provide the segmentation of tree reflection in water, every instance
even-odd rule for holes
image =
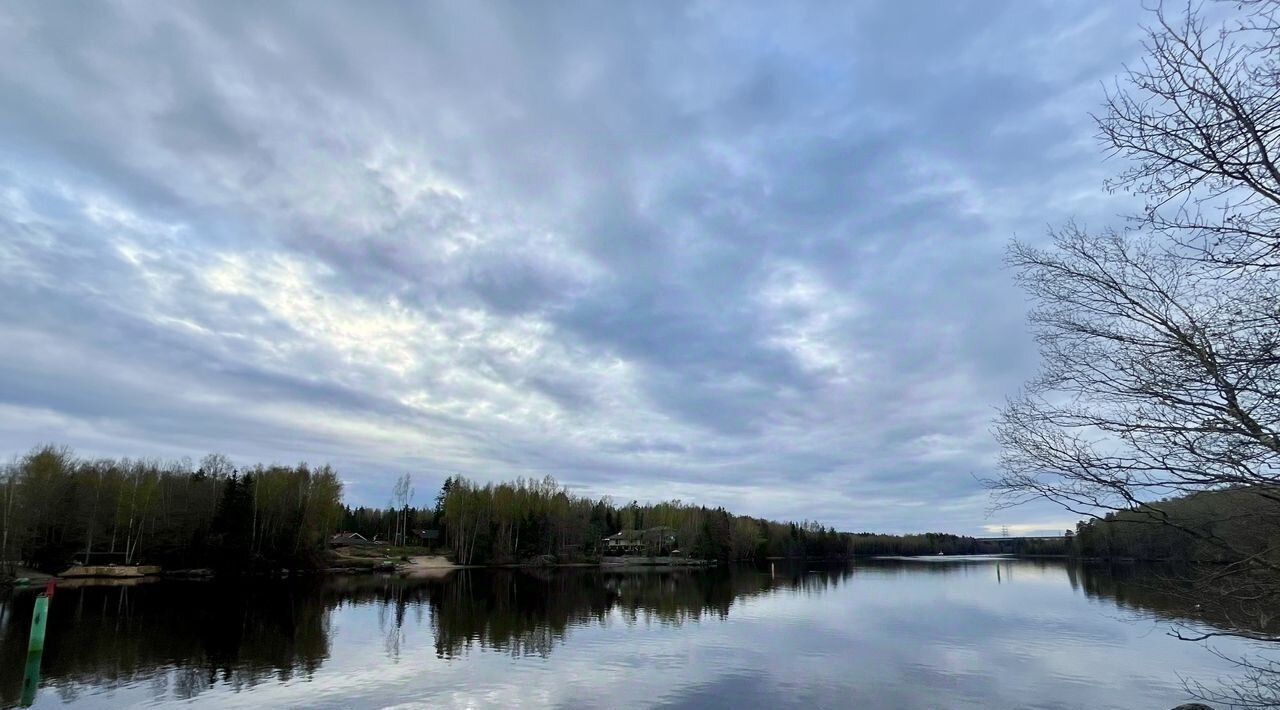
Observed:
[[[227,586],[214,584],[147,584],[59,589],[51,605],[42,671],[45,687],[53,686],[64,698],[71,699],[85,687],[102,689],[149,680],[160,694],[189,699],[217,682],[241,690],[268,680],[315,672],[329,654],[328,612],[323,598],[292,586]],[[17,592],[0,598],[0,701],[9,706],[17,701],[21,679],[15,672],[24,652],[34,594]]]
[[[73,700],[77,694],[146,683],[156,698],[189,699],[216,685],[235,691],[315,673],[331,655],[331,619],[336,609],[374,605],[387,657],[399,657],[407,624],[432,630],[436,656],[450,660],[477,648],[524,656],[549,657],[575,627],[609,623],[680,626],[693,621],[728,618],[741,600],[779,592],[820,595],[865,574],[890,575],[974,573],[976,565],[1007,582],[1013,574],[1065,574],[1072,587],[1127,608],[1144,610],[1169,621],[1226,625],[1224,620],[1207,617],[1154,572],[1133,566],[1113,568],[1073,565],[1061,561],[944,563],[882,560],[854,565],[820,566],[814,564],[724,567],[706,570],[523,569],[459,570],[441,578],[350,577],[242,584],[164,582],[114,587],[88,587],[58,590],[50,616],[41,692]],[[13,706],[19,700],[33,593],[16,592],[0,597],[0,704]]]

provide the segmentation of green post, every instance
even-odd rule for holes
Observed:
[[[40,681],[40,672],[48,612],[49,598],[46,593],[36,597],[33,613],[29,643],[20,703],[21,707],[29,707],[33,704]]]
[[[33,613],[29,642],[28,652],[43,651],[48,611],[49,600],[47,595],[43,594],[36,597]]]
[[[42,651],[36,651],[28,654],[25,669],[20,703],[20,707],[29,707],[34,703],[40,680]]]

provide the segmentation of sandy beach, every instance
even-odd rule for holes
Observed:
[[[450,561],[446,557],[437,555],[412,556],[408,563],[403,564],[399,569],[400,573],[406,576],[419,577],[434,577],[443,576],[459,566]]]

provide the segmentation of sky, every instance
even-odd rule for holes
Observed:
[[[1111,78],[1141,56],[1140,3],[1016,2],[854,3],[587,2],[273,3],[4,3],[0,9],[0,454],[20,455],[39,443],[67,444],[82,456],[193,457],[220,451],[239,463],[333,463],[351,503],[386,504],[397,475],[412,473],[419,502],[429,502],[447,474],[486,481],[551,475],[580,494],[630,501],[680,500],[778,519],[811,519],[849,531],[1061,531],[1075,517],[1046,504],[994,511],[980,479],[997,471],[993,414],[1039,367],[1022,296],[1002,258],[1010,240],[1044,241],[1047,227],[1073,219],[1089,227],[1118,224],[1129,205],[1102,186],[1121,166],[1102,151],[1091,119]]]

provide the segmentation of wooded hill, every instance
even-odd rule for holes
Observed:
[[[1233,562],[1255,556],[1266,557],[1280,563],[1280,490],[1258,486],[1227,488],[1161,500],[1137,506],[1130,510],[1107,514],[1104,518],[1079,523],[1075,537],[1074,552],[1080,556],[1110,559],[1124,558],[1180,562]]]

